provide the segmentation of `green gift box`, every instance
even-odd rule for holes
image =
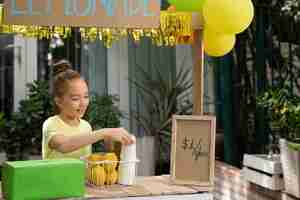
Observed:
[[[4,163],[2,170],[2,192],[6,200],[35,200],[59,198],[76,197],[82,197],[85,193],[85,165],[83,161],[75,159],[58,159],[54,160],[40,160],[22,161],[8,162]]]

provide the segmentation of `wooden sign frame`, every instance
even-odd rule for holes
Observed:
[[[216,124],[216,120],[215,116],[197,116],[193,115],[189,116],[179,115],[174,115],[172,119],[172,132],[171,155],[171,181],[176,184],[193,185],[200,186],[200,191],[210,191],[213,189],[214,181],[215,155],[215,146]],[[187,140],[187,137],[193,137],[189,144],[188,148],[183,148],[184,143],[180,143],[183,137]],[[193,145],[200,145],[200,152],[195,153],[194,149],[188,149]],[[203,141],[201,140],[206,138],[210,141]],[[207,160],[207,163],[202,163],[203,160]],[[190,165],[195,163],[194,168]],[[182,156],[184,152],[187,156]],[[199,141],[198,143],[194,143],[195,141]],[[203,148],[203,152],[201,152],[201,148]],[[199,140],[194,140],[195,137]],[[194,159],[191,162],[191,157]],[[196,154],[199,157],[195,157]],[[208,176],[204,178],[202,176]],[[187,132],[184,131],[185,128]],[[208,158],[203,158],[206,156]]]

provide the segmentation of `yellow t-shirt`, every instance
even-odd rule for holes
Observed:
[[[92,129],[90,125],[87,121],[81,119],[79,125],[75,127],[67,124],[57,115],[50,117],[43,123],[42,135],[43,133],[42,148],[42,153],[43,159],[47,159],[68,158],[77,158],[77,159],[83,156],[86,156],[91,154],[91,145],[89,145],[78,150],[68,153],[62,153],[50,148],[48,144],[49,144],[50,139],[56,134],[63,133],[66,135],[70,136],[75,135],[81,133],[91,134],[92,133]]]

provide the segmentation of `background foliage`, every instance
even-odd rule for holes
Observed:
[[[258,98],[258,103],[266,108],[269,114],[272,125],[273,130],[277,128],[280,130],[278,132],[280,137],[288,140],[294,142],[299,141],[300,135],[300,97],[292,94],[289,84],[286,84],[280,87],[273,87],[267,90],[263,95]],[[275,135],[274,138],[278,138]],[[278,144],[278,141],[275,142]]]
[[[173,79],[169,76],[164,76],[157,65],[152,67],[153,72],[152,74],[146,71],[139,66],[137,79],[131,79],[130,82],[137,90],[142,102],[143,112],[131,111],[132,115],[146,135],[154,135],[157,149],[156,157],[157,163],[157,167],[156,174],[168,173],[169,169],[170,153],[171,127],[172,115],[176,114],[179,115],[191,114],[192,104],[189,98],[189,93],[192,86],[192,81],[190,77],[191,70],[181,67],[181,68]]]
[[[7,119],[7,123],[5,125],[4,131],[0,132],[1,139],[0,143],[6,153],[9,160],[22,160],[27,159],[28,154],[38,154],[41,152],[42,130],[42,124],[49,116],[53,115],[53,106],[51,97],[49,93],[48,81],[35,81],[27,85],[28,89],[28,98],[20,102],[19,111],[12,114],[11,118]]]
[[[93,129],[94,130],[104,128],[113,128],[120,127],[120,118],[123,116],[117,105],[117,104],[119,100],[118,96],[114,95],[108,95],[106,94],[101,96],[96,94],[92,94],[91,96],[90,94],[90,103],[85,118],[91,125]],[[99,142],[93,145],[93,150],[94,152],[105,151],[104,147],[103,142]]]

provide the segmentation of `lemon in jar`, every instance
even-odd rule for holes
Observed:
[[[112,184],[116,184],[118,179],[118,174],[117,170],[113,170],[110,176],[111,185]]]
[[[92,172],[92,179],[93,184],[98,185],[96,186],[101,186],[105,184],[106,178],[106,173],[104,167],[103,167],[100,165],[95,165],[97,166],[93,167]]]
[[[115,169],[117,166],[118,157],[117,156],[115,153],[106,153],[105,158],[106,160],[111,161],[113,162],[110,162],[110,165],[106,165]]]
[[[110,173],[107,173],[106,182],[107,185],[111,185],[117,183],[118,175],[118,174],[117,170],[113,169]]]
[[[94,153],[96,154],[92,154],[87,157],[87,160],[90,161],[102,161],[106,159],[105,155],[106,156],[104,153]]]
[[[91,164],[87,164],[86,173],[86,177],[89,182],[92,182],[92,174],[93,166],[95,165]]]

